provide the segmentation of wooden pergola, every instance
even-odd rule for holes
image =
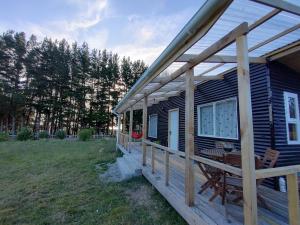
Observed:
[[[133,110],[143,109],[143,135],[147,138],[147,108],[152,105],[164,101],[185,91],[185,152],[178,153],[167,147],[150,142],[144,137],[143,142],[143,165],[146,165],[146,154],[147,146],[153,146],[166,152],[166,186],[168,182],[168,161],[169,153],[180,154],[185,157],[185,201],[188,206],[193,206],[195,197],[194,188],[194,162],[201,162],[243,177],[244,219],[244,224],[251,225],[258,224],[257,217],[257,206],[256,179],[286,175],[288,186],[289,210],[289,224],[300,224],[299,207],[299,199],[297,179],[297,172],[300,172],[300,165],[270,169],[255,170],[253,126],[249,67],[249,63],[264,63],[271,61],[300,50],[300,7],[281,0],[251,0],[240,1],[225,0],[221,1],[215,0],[208,0],[199,10],[121,101],[114,110],[118,117],[119,130],[118,137],[118,144],[121,137],[120,133],[121,114],[125,115],[126,111],[130,111],[129,133],[126,137],[128,142],[131,142],[133,118]],[[241,141],[242,169],[240,169],[194,155],[194,89],[197,84],[210,80],[223,79],[223,75],[237,68],[239,111]],[[125,124],[125,116],[123,122],[123,129]],[[235,21],[231,19],[234,15]]]

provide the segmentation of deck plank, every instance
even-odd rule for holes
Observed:
[[[150,151],[147,151],[146,158],[146,166],[142,167],[142,173],[147,180],[155,187],[181,216],[190,224],[195,224],[238,225],[243,224],[244,219],[242,206],[234,204],[227,204],[228,217],[231,223],[228,223],[225,216],[225,210],[221,203],[221,199],[219,197],[210,203],[208,199],[212,195],[212,191],[209,189],[200,195],[197,193],[201,185],[205,182],[205,178],[201,173],[197,165],[195,163],[195,206],[189,207],[185,204],[184,181],[184,158],[170,154],[169,186],[165,186],[164,157],[164,152],[160,150],[156,150],[155,164],[156,166],[154,175],[152,174],[151,163],[151,155]],[[266,187],[260,187],[259,191],[266,201],[271,207],[271,211],[260,207],[258,211],[258,221],[260,225],[287,225],[288,221],[287,200],[286,193],[281,193]],[[133,145],[133,150],[132,151],[133,157],[142,162],[141,145]]]

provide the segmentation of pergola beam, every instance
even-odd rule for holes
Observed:
[[[196,75],[194,80],[197,81],[216,80],[223,79],[223,75],[219,75],[207,76],[203,76],[199,74],[200,75]],[[172,81],[173,82],[181,82],[183,83],[185,79],[184,77],[178,77],[178,78]],[[157,78],[152,82],[156,83],[160,83],[164,81],[166,79],[164,78]]]
[[[288,34],[300,28],[300,23],[283,31],[267,39],[266,40],[259,43],[249,49],[249,52],[251,52],[267,44]]]
[[[150,81],[156,77],[162,72],[170,65],[181,55],[185,52],[191,47],[200,39],[207,34],[207,33],[229,6],[232,2],[232,0],[225,0],[221,1],[217,0],[211,0],[205,2],[201,8],[196,13],[187,24],[167,47],[149,68],[145,72],[142,76],[132,88],[124,97],[118,104],[115,109],[117,112],[121,112],[125,110],[122,105],[133,96],[141,91]]]
[[[252,0],[252,1],[260,3],[278,9],[289,12],[296,15],[300,16],[300,7],[294,4],[290,3],[286,1],[278,0]]]
[[[190,62],[185,64],[174,72],[164,81],[154,87],[150,89],[146,92],[144,93],[146,97],[147,96],[163,87],[164,86],[168,83],[184,73],[188,70],[194,67],[208,58],[215,54],[219,51],[225,48],[229,45],[235,41],[235,38],[248,32],[248,27],[247,23],[242,23],[222,38],[216,42],[194,58],[190,60]],[[137,102],[143,98],[140,98],[136,100]]]
[[[279,13],[280,11],[279,9],[275,9],[273,10],[262,17],[249,26],[249,31],[253,30],[254,29],[260,25],[267,21]],[[135,96],[137,97],[135,101],[131,101],[130,103],[127,103],[122,106],[117,110],[120,112],[121,112],[125,110],[132,105],[136,105],[135,104],[147,95],[143,94],[140,93]],[[164,84],[168,83],[170,79],[169,75],[168,77],[162,78],[155,78],[160,80],[158,80],[160,85],[162,83]],[[224,63],[220,63],[213,68],[211,68],[208,70],[200,74],[200,75],[204,75],[209,72],[220,67],[224,65]],[[200,78],[196,78],[195,80],[199,79]],[[151,81],[154,83],[154,80]],[[229,71],[233,69],[228,70]],[[158,87],[157,91],[159,89]],[[181,92],[180,90],[179,93]],[[203,29],[205,29],[204,27]],[[222,74],[224,74],[223,72]]]
[[[211,57],[204,61],[206,63],[235,63],[237,62],[237,58],[236,56],[222,55],[215,55]],[[175,62],[188,62],[192,59],[195,58],[196,54],[183,54],[183,55],[178,58],[177,58]],[[262,63],[260,64],[266,63],[266,62],[265,58],[261,57],[250,57],[249,59],[250,63]]]

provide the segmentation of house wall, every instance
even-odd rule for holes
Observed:
[[[271,147],[271,136],[269,108],[269,96],[270,92],[269,84],[268,67],[264,64],[250,64],[250,71],[251,93],[252,101],[253,121],[254,137],[255,153],[262,156],[267,148]],[[235,70],[225,75],[223,80],[214,80],[208,81],[197,86],[195,90],[195,107],[194,111],[195,123],[195,155],[200,149],[207,148],[213,148],[215,145],[215,141],[226,141],[234,143],[235,147],[240,150],[240,134],[237,140],[224,139],[207,137],[201,137],[197,135],[197,106],[199,105],[226,99],[234,97],[238,98],[237,71]],[[168,110],[179,108],[179,150],[184,151],[184,127],[185,105],[185,92],[182,92],[180,96],[172,97],[148,108],[148,114],[158,114],[158,139],[148,138],[152,141],[159,141],[163,146],[168,146]],[[265,182],[270,186],[274,186],[274,180],[269,180]]]
[[[250,73],[252,96],[253,117],[255,144],[255,152],[262,155],[265,151],[267,147],[270,147],[270,131],[269,112],[268,89],[268,79],[266,75],[268,70],[265,64],[250,64]],[[197,106],[203,104],[226,99],[233,97],[237,97],[238,93],[237,82],[237,72],[233,71],[225,75],[223,80],[216,80],[208,81],[197,86],[195,90],[195,107],[194,111],[195,121],[195,149],[197,150],[205,148],[211,148],[215,146],[215,141],[226,141],[233,142],[236,148],[240,150],[240,137],[236,140],[206,137],[201,137],[197,135]],[[185,103],[185,93],[183,92],[178,96],[169,98],[167,101],[163,101],[148,108],[148,114],[158,114],[158,139],[148,137],[152,141],[159,141],[161,145],[168,146],[168,111],[172,109],[179,108],[179,150],[184,151],[184,125]]]
[[[300,145],[287,145],[287,135],[285,115],[284,100],[284,96],[283,92],[286,91],[298,94],[298,98],[300,101],[300,74],[294,71],[282,64],[275,62],[269,63],[270,72],[270,76],[272,95],[272,106],[274,121],[275,145],[275,149],[280,150],[280,156],[278,162],[278,166],[284,166],[291,165],[300,164]],[[300,103],[299,108],[300,110]]]

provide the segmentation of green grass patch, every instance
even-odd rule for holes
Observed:
[[[16,141],[0,142],[0,224],[67,224],[136,225],[148,225],[152,224],[169,225],[175,225],[186,224],[183,220],[159,194],[141,177],[124,182],[116,183],[104,183],[99,180],[98,175],[105,170],[108,163],[114,162],[119,153],[115,151],[115,141],[111,140],[89,141],[46,140],[22,142]]]

